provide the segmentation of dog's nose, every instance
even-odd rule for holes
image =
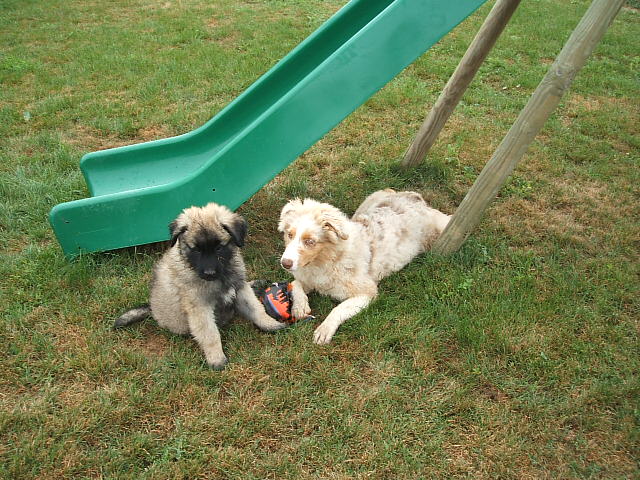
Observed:
[[[283,258],[282,260],[281,258],[281,263],[282,267],[288,270],[292,268],[293,264],[293,262],[291,259]]]
[[[204,275],[207,276],[211,277],[215,276],[216,272],[215,269],[211,268],[207,269],[206,268],[203,272]]]

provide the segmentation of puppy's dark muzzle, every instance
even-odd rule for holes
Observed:
[[[218,277],[217,272],[214,270],[204,270],[206,271],[199,272],[199,277],[204,280],[208,281],[212,281],[217,279]]]

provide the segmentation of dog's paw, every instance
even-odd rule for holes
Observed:
[[[325,321],[318,326],[315,330],[313,340],[315,344],[322,345],[327,344],[331,342],[333,336],[337,330],[338,326],[334,325],[333,323],[329,323]]]
[[[292,305],[291,313],[295,320],[299,320],[306,319],[311,313],[311,309],[308,302],[294,302],[293,307]]]
[[[261,331],[266,332],[274,332],[282,329],[288,326],[285,322],[280,322],[271,317],[265,313],[265,314],[256,321],[254,323]]]
[[[212,359],[208,359],[207,362],[210,368],[214,370],[223,370],[226,366],[228,364],[228,360],[226,356],[223,355],[221,358]]]

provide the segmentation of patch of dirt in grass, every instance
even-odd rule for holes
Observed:
[[[552,477],[540,476],[532,466],[530,459],[514,450],[508,443],[509,431],[509,425],[500,426],[496,425],[490,434],[478,432],[476,427],[471,427],[471,431],[461,432],[454,442],[448,442],[443,445],[443,449],[451,463],[449,473],[453,476],[461,475],[477,479],[502,478],[535,479]],[[517,476],[513,477],[513,470],[517,470]]]
[[[459,156],[460,160],[466,165],[470,165],[475,167],[477,172],[480,172],[485,165],[491,158],[501,139],[499,138],[493,138],[489,139],[478,136],[467,139],[464,148],[460,151]]]
[[[631,452],[627,451],[626,447],[628,440],[624,434],[600,431],[589,432],[586,437],[585,459],[591,464],[595,464],[599,466],[604,466],[606,471],[619,478],[633,478],[638,472],[638,465]]]
[[[590,241],[585,226],[580,224],[570,211],[554,210],[553,206],[546,200],[541,198],[527,199],[513,197],[508,199],[489,212],[492,219],[506,236],[530,246],[540,246],[539,239],[547,237],[560,237],[571,243],[587,247]],[[541,248],[546,248],[543,244]]]
[[[560,208],[572,215],[578,223],[585,225],[596,233],[603,234],[610,232],[613,220],[617,218],[633,218],[638,213],[635,199],[629,194],[617,191],[613,194],[610,187],[604,183],[573,178],[563,177],[555,180],[551,185],[555,190],[554,199]]]
[[[229,374],[220,388],[215,404],[209,406],[203,407],[206,410],[212,409],[219,412],[220,417],[231,417],[240,415],[248,418],[253,417],[259,417],[265,414],[268,402],[266,394],[268,388],[270,377],[248,366],[238,365],[233,365],[230,369]]]
[[[227,18],[216,16],[217,17],[213,17],[206,22],[206,26],[209,28],[213,29],[228,25],[231,23],[228,16]]]
[[[106,135],[97,130],[85,125],[76,125],[72,132],[64,135],[65,142],[83,149],[94,150],[102,150],[126,145],[131,143],[131,140],[127,141],[112,135]]]
[[[572,94],[567,97],[564,107],[559,113],[559,117],[564,127],[571,128],[576,119],[586,120],[592,117],[593,112],[600,112],[600,115],[605,115],[611,118],[616,117],[621,130],[634,131],[634,119],[637,118],[637,106],[631,102],[626,98],[621,98],[602,96],[585,96],[577,94]],[[607,142],[618,151],[624,153],[628,153],[633,149],[632,145],[617,136],[611,136],[607,138]]]
[[[125,139],[112,135],[106,134],[86,125],[76,125],[72,132],[65,134],[65,142],[83,149],[84,150],[101,150],[139,143],[168,137],[172,134],[165,125],[151,125],[138,129],[135,136],[132,138]]]
[[[634,214],[634,203],[630,196],[617,192],[615,200],[605,184],[585,179],[575,179],[563,177],[552,180],[547,191],[534,192],[531,198],[510,197],[490,210],[489,214],[494,222],[511,238],[524,240],[528,245],[531,238],[537,239],[547,237],[552,237],[577,246],[583,247],[589,251],[599,248],[598,244],[610,235],[613,221],[617,218],[624,217],[632,218]]]
[[[517,478],[522,479],[547,478],[538,471],[532,463],[529,455],[520,444],[532,434],[530,424],[527,420],[520,417],[511,422],[507,422],[503,420],[504,413],[500,413],[501,407],[483,412],[488,425],[483,429],[471,423],[459,425],[454,424],[455,433],[449,437],[451,441],[445,442],[443,446],[444,451],[451,462],[451,473],[456,475],[467,474],[474,478],[514,478],[512,473],[517,472]]]
[[[92,385],[87,382],[75,382],[67,385],[66,384],[64,389],[60,391],[57,398],[66,407],[76,408],[85,402],[90,395],[95,392],[95,385]]]
[[[234,30],[226,34],[222,30],[228,29],[233,22],[233,15],[218,15],[209,19],[205,24],[208,29],[212,31],[213,35],[212,36],[214,42],[223,47],[231,47],[237,44],[240,36],[239,32]]]
[[[167,338],[159,334],[149,334],[140,339],[136,339],[132,341],[132,347],[142,351],[147,358],[157,358],[166,355],[169,344]]]
[[[189,384],[172,391],[166,398],[167,413],[172,413],[167,417],[162,417],[158,416],[153,420],[157,422],[157,431],[167,433],[175,426],[174,415],[178,414],[182,420],[192,421],[198,418],[199,416],[216,408],[215,402],[211,402],[211,406],[206,404],[212,400],[210,394],[200,385]]]
[[[81,472],[85,478],[98,478],[102,477],[102,472],[96,467],[90,467],[85,464],[86,460],[86,455],[76,443],[72,440],[67,440],[65,444],[63,457],[56,462],[56,466],[50,471],[43,472],[47,478],[67,478],[78,475],[78,472]]]
[[[432,373],[437,371],[438,367],[438,358],[436,354],[432,351],[421,349],[415,349],[412,356],[413,360],[413,367],[427,374]]]
[[[139,129],[137,132],[137,137],[144,141],[149,141],[167,137],[171,135],[170,134],[165,126],[152,125]]]
[[[48,314],[49,315],[46,307],[42,305],[36,306],[30,311],[24,315],[22,320],[25,325],[33,325],[47,318]]]
[[[637,107],[626,98],[621,98],[591,95],[587,97],[576,93],[574,93],[567,96],[565,100],[567,116],[575,116],[579,111],[584,110],[588,112],[592,112],[601,110],[618,108],[627,111],[635,110]]]
[[[494,385],[488,382],[486,382],[478,387],[477,391],[482,395],[490,400],[497,402],[503,402],[507,401],[509,397],[507,395]]]
[[[458,439],[455,443],[446,443],[443,445],[443,449],[447,457],[450,461],[450,472],[458,474],[467,473],[467,474],[475,472],[476,468],[474,466],[474,456],[472,452],[478,442],[478,435],[472,432],[463,434],[462,438]]]
[[[236,31],[228,35],[219,37],[220,38],[215,39],[215,43],[219,45],[224,48],[232,48],[237,45],[238,45],[239,41],[239,35]]]
[[[583,109],[590,112],[602,109],[606,104],[610,104],[613,99],[607,98],[605,103],[601,100],[594,97],[588,97],[588,98],[578,94],[574,94],[569,96],[567,104],[567,110],[570,116],[572,113],[574,117],[578,109]]]
[[[603,418],[601,412],[593,419],[601,425],[586,429],[577,417],[571,417],[563,421],[562,425],[554,425],[554,428],[548,430],[555,432],[557,448],[557,455],[561,458],[575,458],[577,466],[581,469],[592,469],[596,466],[601,475],[607,478],[635,478],[638,472],[638,465],[629,446],[630,437],[625,433],[617,430],[618,428],[613,426],[611,418]],[[629,423],[628,430],[634,429],[633,419],[614,420],[619,425]]]
[[[90,333],[86,328],[76,324],[69,318],[64,315],[48,313],[45,315],[48,317],[54,316],[59,319],[50,326],[50,334],[53,339],[53,343],[57,352],[61,354],[74,350],[87,351],[88,347],[87,339]],[[37,307],[34,311],[40,309],[47,310],[43,307]]]
[[[375,399],[378,395],[382,393],[388,388],[389,380],[397,376],[398,372],[398,366],[393,362],[380,359],[377,361],[373,361],[359,372],[361,376],[360,383],[356,385],[357,392],[354,396],[358,409],[363,409],[366,403]]]

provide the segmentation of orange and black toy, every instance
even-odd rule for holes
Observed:
[[[275,282],[270,284],[263,280],[257,280],[252,283],[252,287],[255,293],[264,306],[267,313],[275,319],[281,322],[292,324],[297,320],[292,316],[291,311],[292,302],[291,291],[292,287],[290,282]]]

